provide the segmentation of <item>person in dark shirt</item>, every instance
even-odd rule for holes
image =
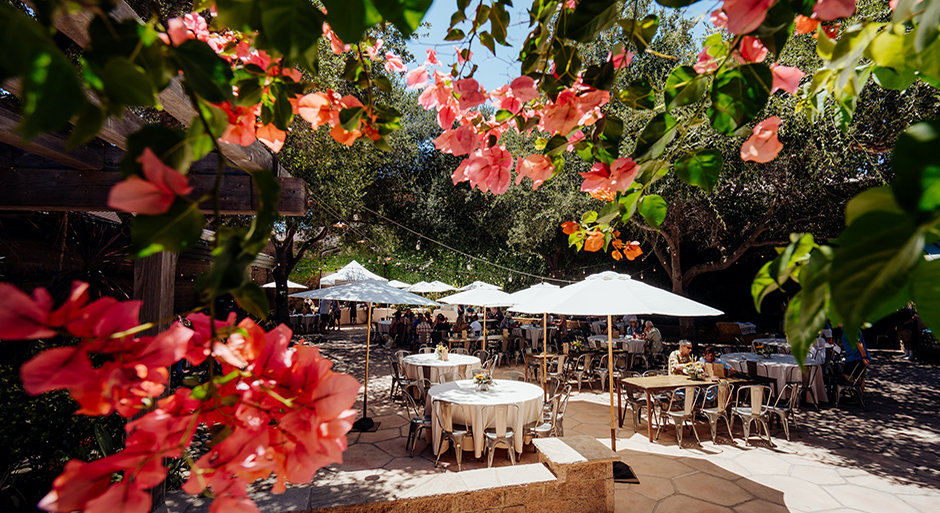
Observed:
[[[901,350],[904,352],[904,358],[908,360],[913,360],[914,344],[913,344],[918,317],[915,312],[911,304],[900,310],[897,315],[897,334]]]
[[[432,327],[432,340],[438,343],[442,342],[449,334],[451,330],[451,325],[443,314],[438,314],[435,322]]]

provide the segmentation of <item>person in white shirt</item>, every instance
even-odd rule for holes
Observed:
[[[480,336],[482,332],[482,325],[479,321],[475,315],[473,318],[473,320],[470,324],[470,327],[473,332],[473,336]]]
[[[330,317],[330,313],[331,305],[332,301],[327,299],[321,299],[318,310],[319,315],[320,331],[323,332],[327,327],[329,323]]]

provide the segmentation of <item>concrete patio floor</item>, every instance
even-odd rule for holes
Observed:
[[[616,484],[616,512],[779,512],[787,511],[940,512],[940,420],[936,413],[940,398],[940,368],[911,364],[888,353],[881,354],[870,374],[866,411],[856,404],[842,404],[839,409],[824,404],[821,412],[805,408],[799,416],[803,438],[791,430],[792,442],[787,442],[780,427],[772,430],[774,446],[745,446],[739,421],[735,425],[733,442],[721,424],[717,444],[712,443],[708,426],[699,422],[700,447],[689,432],[683,438],[683,448],[677,447],[674,428],[668,427],[653,444],[647,440],[645,421],[635,433],[628,412],[624,428],[617,430],[617,451],[637,474],[640,484]],[[489,478],[489,483],[467,482],[480,476],[458,471],[453,451],[445,453],[436,467],[431,447],[419,440],[414,459],[405,450],[410,418],[401,405],[388,399],[389,378],[385,355],[392,352],[382,347],[373,347],[370,369],[370,416],[381,425],[375,433],[350,433],[343,463],[322,469],[310,484],[290,486],[285,495],[270,494],[270,482],[254,483],[252,496],[263,512],[284,512],[400,498],[462,482],[471,485],[510,483],[514,476],[508,468]],[[610,445],[609,395],[586,388],[579,394],[575,386],[565,419],[565,434],[588,434]],[[364,373],[365,329],[360,327],[327,334],[319,345],[325,356],[334,360],[338,371],[349,372],[362,381]],[[162,511],[194,513],[207,510],[208,500],[171,492]],[[485,460],[477,462],[470,452],[464,454],[462,470],[486,467]],[[497,451],[493,466],[509,466],[505,450]],[[538,463],[538,456],[528,450],[522,456],[521,463]]]

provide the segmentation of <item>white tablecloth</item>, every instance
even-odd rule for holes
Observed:
[[[542,347],[538,344],[541,340],[543,330],[541,326],[524,325],[519,328],[515,328],[513,331],[513,335],[523,337],[527,339],[531,348],[535,349],[539,349]],[[555,331],[555,326],[549,326],[549,340],[551,340],[551,334]]]
[[[756,326],[752,323],[743,323],[737,322],[740,329],[742,335],[751,335],[756,333]]]
[[[315,325],[320,316],[316,314],[292,314],[290,318],[291,327],[295,330],[301,327],[306,331],[310,331]]]
[[[721,355],[721,359],[743,374],[747,372],[747,360],[758,362],[758,375],[770,377],[777,380],[776,392],[780,392],[784,387],[787,381],[801,381],[801,372],[794,356],[787,354],[771,354],[769,358],[764,358],[754,353],[731,353]],[[828,399],[821,369],[817,369],[814,381],[810,385],[819,401],[828,403]],[[814,366],[818,368],[822,361],[806,359],[806,367]]]
[[[491,405],[514,404],[519,406],[519,416],[511,407],[506,424],[514,430],[514,443],[517,454],[522,452],[524,439],[523,426],[528,423],[537,421],[541,418],[543,402],[543,389],[537,385],[525,382],[506,380],[496,380],[496,385],[491,387],[486,391],[477,391],[472,380],[456,381],[433,386],[429,391],[428,407],[432,416],[432,427],[433,449],[436,453],[440,443],[441,432],[432,403],[436,400],[443,400],[466,407],[455,409],[453,422],[460,424],[469,424],[478,436],[473,437],[473,448],[476,459],[482,457],[484,442],[483,430],[492,424],[493,418],[483,418],[483,407]],[[470,415],[470,419],[465,419],[464,412]]]
[[[753,341],[755,345],[763,345],[772,349],[780,353],[790,354],[791,350],[788,340],[784,338],[760,338]]]
[[[410,355],[403,358],[403,371],[409,379],[415,379],[426,377],[436,384],[442,374],[457,372],[461,377],[465,376],[467,371],[472,368],[482,367],[480,358],[473,356],[449,353],[447,361],[440,360],[435,353]]]
[[[377,330],[379,334],[385,333],[389,333],[391,325],[393,321],[389,320],[379,321],[375,324],[377,324]]]
[[[643,353],[646,344],[645,340],[634,339],[633,337],[621,337],[613,339],[615,349],[616,348],[622,348],[627,350],[631,353]],[[599,348],[607,348],[607,335],[594,335],[587,338],[589,341],[596,342]]]

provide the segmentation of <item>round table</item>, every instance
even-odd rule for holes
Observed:
[[[752,340],[755,345],[763,345],[772,348],[778,352],[789,354],[791,351],[790,345],[787,339],[783,338],[760,338]]]
[[[436,385],[429,390],[427,404],[432,416],[432,447],[436,454],[440,444],[441,428],[437,421],[435,409],[431,406],[434,401],[443,400],[464,407],[454,409],[454,422],[460,424],[469,424],[474,432],[479,435],[473,437],[473,450],[476,458],[482,457],[484,442],[483,432],[493,421],[489,414],[485,419],[483,413],[484,406],[516,404],[519,408],[517,417],[515,409],[509,408],[507,426],[513,428],[515,451],[520,454],[523,450],[524,434],[523,430],[524,424],[541,420],[543,403],[543,391],[540,386],[524,382],[509,380],[495,380],[495,384],[486,391],[478,391],[472,379]]]
[[[801,379],[802,373],[794,356],[787,354],[770,354],[768,359],[754,353],[729,353],[721,355],[721,359],[740,372],[747,373],[747,361],[758,362],[758,375],[773,378],[777,380],[775,392],[779,393],[785,386],[787,381],[797,381]],[[828,397],[821,370],[819,368],[815,373],[815,377],[812,383],[809,383],[819,401],[828,403]],[[820,366],[823,361],[807,359],[805,363],[807,367]]]
[[[392,320],[377,321],[377,332],[380,334],[385,333],[389,333],[392,324]]]
[[[441,375],[449,373],[456,372],[463,378],[469,369],[482,366],[479,357],[449,353],[447,361],[440,360],[435,353],[407,355],[402,360],[404,373],[410,379],[427,378],[433,383],[437,383]]]
[[[540,349],[539,345],[543,330],[541,326],[528,325],[524,325],[513,330],[513,334],[516,336],[525,337],[529,342],[530,347],[534,349]],[[551,339],[556,326],[549,326],[549,341]]]
[[[641,339],[636,339],[632,337],[622,337],[613,339],[615,346],[621,343],[621,347],[631,353],[636,354],[643,353],[646,345],[646,341]],[[607,344],[607,335],[595,335],[588,337],[588,340],[598,342],[598,347],[602,348],[606,348]]]

